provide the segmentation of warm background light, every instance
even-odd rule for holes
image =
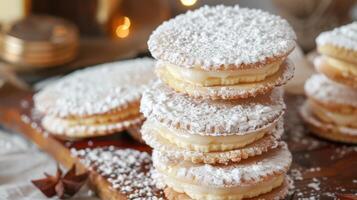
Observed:
[[[116,36],[120,38],[125,38],[129,35],[130,31],[131,22],[129,18],[127,17],[123,17],[122,22],[123,23],[121,23],[116,27],[115,32]]]
[[[186,6],[194,6],[192,5],[196,4],[197,0],[180,0],[183,5]]]

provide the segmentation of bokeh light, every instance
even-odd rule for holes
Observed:
[[[196,4],[197,0],[180,0],[183,5],[186,6],[194,6],[192,5]]]
[[[119,38],[125,38],[130,34],[130,30],[131,22],[129,18],[125,16],[121,20],[122,22],[116,27],[115,32],[116,36]]]

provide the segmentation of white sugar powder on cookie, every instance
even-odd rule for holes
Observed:
[[[333,45],[344,48],[351,49],[357,51],[357,22],[353,22],[353,23],[340,27],[333,29],[335,30],[324,32],[317,37],[316,41],[318,45]]]
[[[295,45],[296,35],[286,20],[279,17],[257,9],[240,8],[239,6],[229,7],[221,5],[213,7],[205,6],[194,11],[190,11],[185,14],[180,15],[164,23],[153,32],[148,42],[149,50],[156,59],[165,61],[180,66],[190,68],[195,67],[199,67],[205,70],[232,69],[242,68],[246,65],[255,64],[260,68],[260,64],[266,63],[275,58],[285,56],[292,51]]]
[[[254,99],[244,99],[233,101],[216,100],[214,101],[206,99],[194,98],[176,92],[164,85],[160,80],[153,84],[151,88],[145,91],[141,103],[141,111],[145,117],[158,121],[170,127],[183,129],[189,133],[205,135],[243,135],[271,125],[278,120],[280,116],[284,113],[285,107],[283,100],[281,88],[274,88],[271,93],[259,96]]]
[[[357,108],[357,90],[343,85],[332,81],[325,76],[321,74],[315,74],[317,75],[313,75],[310,79],[308,79],[305,85],[305,90],[308,96],[310,96],[315,99],[319,101],[321,101],[325,103],[329,103],[345,105],[352,106],[356,108]]]
[[[50,115],[54,115],[60,117],[83,116],[102,114],[115,110],[126,107],[134,101],[139,101],[142,92],[148,83],[155,78],[154,72],[154,61],[149,58],[143,58],[141,59],[130,60],[104,64],[77,71],[46,87],[34,96],[35,108],[44,113]]]

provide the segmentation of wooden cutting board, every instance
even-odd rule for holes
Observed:
[[[315,199],[335,199],[336,195],[345,194],[357,194],[357,146],[346,145],[337,143],[327,142],[311,135],[307,129],[303,124],[298,114],[298,108],[304,100],[304,96],[286,95],[286,101],[288,109],[285,119],[285,134],[283,138],[288,144],[293,154],[293,164],[289,173],[294,182],[291,193],[286,199],[301,199],[311,197],[315,197]],[[0,90],[0,124],[7,129],[23,135],[33,142],[37,144],[39,148],[46,152],[64,166],[69,167],[75,163],[83,170],[90,170],[84,166],[78,158],[72,157],[70,149],[79,149],[100,147],[107,146],[114,146],[117,148],[129,148],[150,153],[150,148],[133,140],[125,133],[120,133],[110,136],[77,141],[63,141],[43,133],[38,125],[38,119],[31,117],[32,103],[32,91],[23,91],[9,87],[7,88]],[[113,188],[112,184],[108,181],[108,177],[102,176],[96,169],[91,169],[90,183],[93,188],[101,199],[127,199],[127,197],[119,192],[119,190]],[[26,119],[30,119],[30,124]]]

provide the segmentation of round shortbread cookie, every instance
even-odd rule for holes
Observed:
[[[254,142],[243,147],[232,150],[227,151],[207,152],[202,152],[184,149],[177,146],[171,143],[162,137],[161,137],[155,133],[150,129],[146,127],[145,122],[142,128],[142,136],[146,143],[154,149],[157,150],[157,153],[174,160],[183,160],[194,163],[219,164],[228,164],[232,162],[239,162],[242,160],[259,155],[273,149],[277,148],[279,145],[279,140],[284,131],[283,124],[283,120],[279,120],[279,121],[276,127],[272,132],[267,134],[262,138]]]
[[[310,77],[306,82],[305,86],[305,90],[308,96],[312,97],[317,100],[323,102],[327,104],[337,104],[342,106],[345,105],[357,108],[357,90],[332,81],[325,76],[321,74],[315,74]]]
[[[288,177],[286,177],[283,184],[277,188],[273,189],[272,191],[265,194],[260,195],[257,197],[249,198],[245,200],[283,200],[288,195],[289,187],[289,181],[290,181]],[[174,190],[171,188],[167,188],[164,190],[166,198],[168,198],[168,200],[191,200],[193,199],[183,193],[179,193]]]
[[[164,182],[168,187],[172,187],[175,191],[182,192],[195,199],[238,199],[255,197],[269,192],[282,185],[292,161],[292,157],[285,143],[282,143],[280,147],[265,154],[248,159],[239,163],[235,163],[228,165],[220,165],[196,164],[176,159],[172,160],[167,157],[164,157],[155,150],[153,152],[153,163],[155,168],[162,177]]]
[[[155,58],[181,67],[190,68],[198,68],[211,71],[250,68],[258,68],[282,58],[284,58],[292,51],[295,46],[296,35],[286,20],[279,17],[260,10],[255,9],[241,8],[238,6],[230,7],[221,5],[213,7],[205,6],[201,8],[175,17],[159,26],[151,35],[148,42],[149,50]]]
[[[341,84],[357,89],[357,75],[350,73],[352,72],[347,71],[347,72],[340,68],[344,66],[340,64],[338,66],[330,64],[327,59],[331,59],[330,58],[322,57],[318,57],[314,60],[314,64],[317,71],[325,75],[329,78]],[[354,67],[357,69],[357,63]]]
[[[311,130],[311,134],[312,133],[322,138],[334,141],[340,142],[357,144],[357,129],[341,126],[337,126],[333,124],[322,122],[314,116],[309,105],[305,102],[300,109],[300,114],[302,118],[307,124]]]
[[[289,61],[285,61],[281,66],[279,70],[274,74],[261,81],[257,82],[245,83],[240,83],[236,85],[218,86],[207,86],[207,87],[196,85],[177,79],[164,68],[159,66],[156,68],[156,72],[160,79],[168,85],[175,90],[179,92],[188,94],[193,97],[198,98],[221,99],[236,99],[252,97],[269,92],[271,90],[275,87],[283,85],[293,77],[294,72],[294,68],[293,64]]]
[[[41,123],[45,130],[54,135],[60,138],[72,140],[80,139],[90,137],[97,137],[111,134],[119,132],[131,127],[141,124],[145,119],[141,116],[130,117],[124,120],[117,122],[99,123],[95,123],[87,125],[79,124],[69,124],[66,120],[47,115],[42,118]]]
[[[50,115],[62,118],[83,117],[106,114],[115,112],[119,112],[123,109],[127,108],[132,102],[138,102],[144,89],[149,82],[155,78],[153,67],[155,62],[149,58],[140,58],[142,59],[129,60],[103,64],[77,71],[66,76],[52,84],[49,85],[39,92],[34,95],[34,100],[35,108],[46,115]]]
[[[357,64],[357,59],[356,61],[357,53],[357,22],[353,22],[353,23],[343,26],[334,29],[334,30],[321,33],[316,39],[318,47],[318,51],[322,54],[326,55],[346,61]]]
[[[332,110],[338,111],[342,113],[357,113],[357,90],[353,88],[332,81],[325,76],[321,74],[315,74],[308,79],[305,84],[304,88],[307,96],[315,101]]]
[[[141,111],[146,118],[160,122],[170,128],[181,129],[188,133],[194,134],[215,136],[232,135],[243,135],[252,132],[265,129],[272,126],[283,114],[285,110],[285,106],[282,95],[282,88],[276,88],[270,93],[265,94],[252,99],[241,99],[232,101],[201,99],[192,97],[182,94],[176,92],[164,85],[161,81],[156,81],[151,87],[143,93],[143,97],[141,103]]]

